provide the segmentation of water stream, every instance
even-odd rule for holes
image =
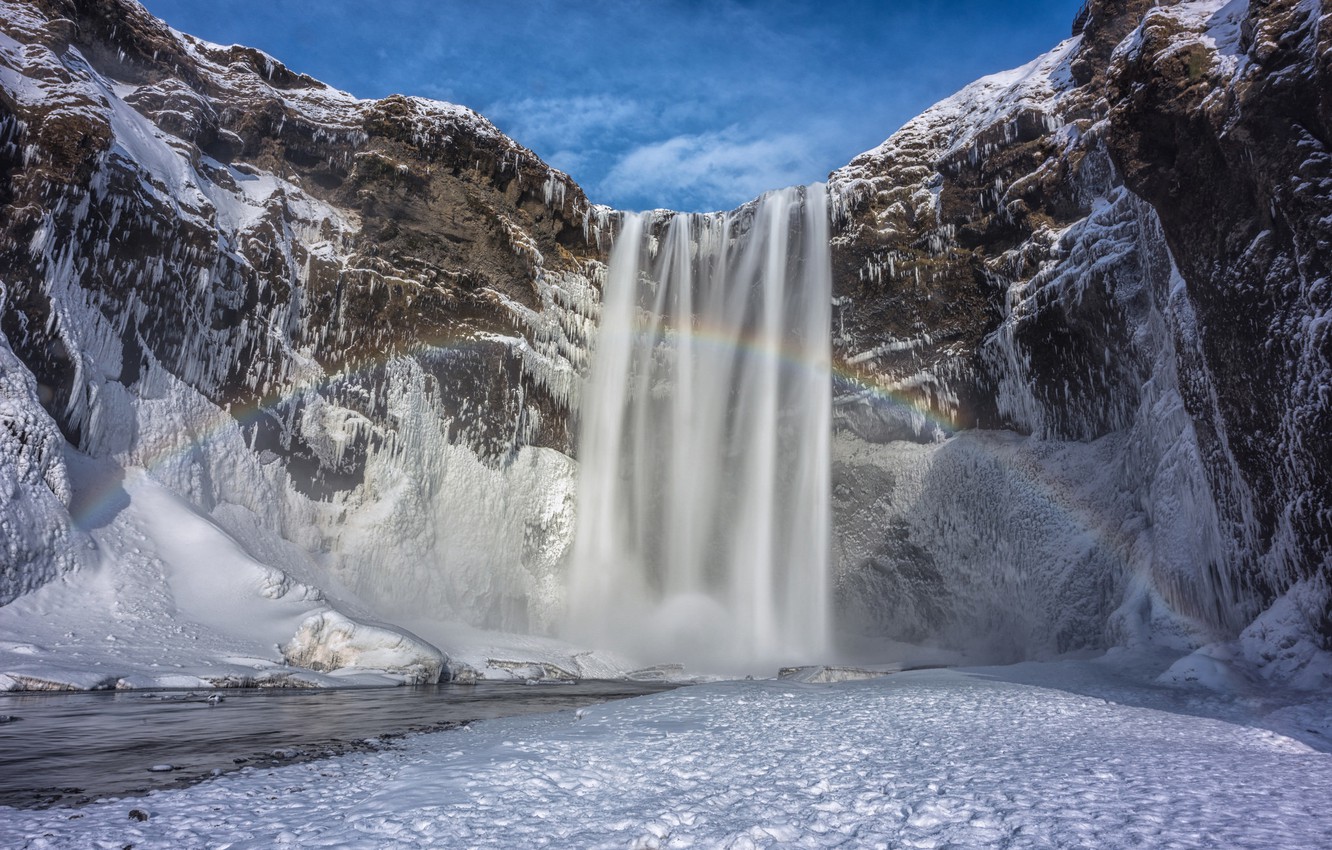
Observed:
[[[696,669],[730,673],[769,671],[776,665],[826,658],[828,639],[830,271],[826,187],[817,185],[772,192],[736,212],[713,214],[648,213],[626,216],[611,255],[595,348],[580,420],[579,516],[570,574],[570,635],[591,644],[618,650],[647,663],[681,661]]]
[[[398,688],[294,690],[156,691],[0,694],[0,715],[19,719],[0,724],[0,805],[23,806],[81,803],[102,797],[127,795],[192,784],[220,772],[299,761],[390,745],[392,738],[409,732],[447,729],[475,720],[554,711],[663,690],[671,686],[646,683],[588,681],[575,684],[534,685],[490,683],[475,686],[441,685]],[[221,702],[209,703],[208,696],[222,697]],[[172,769],[155,771],[150,768],[168,765]]]

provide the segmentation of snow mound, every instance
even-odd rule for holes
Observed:
[[[282,649],[283,656],[290,664],[321,672],[349,671],[354,672],[383,672],[402,676],[408,684],[436,683],[447,662],[446,656],[436,648],[410,635],[389,628],[358,623],[335,611],[328,610],[313,614],[302,622],[294,637]]]
[[[1248,694],[1256,691],[1256,683],[1247,673],[1242,663],[1238,663],[1231,644],[1219,643],[1206,646],[1180,659],[1158,677],[1158,681],[1166,685],[1185,686],[1195,684],[1222,693]]]
[[[1158,679],[1165,684],[1197,683],[1222,692],[1242,693],[1256,691],[1266,684],[1279,683],[1299,690],[1314,691],[1327,688],[1332,681],[1332,653],[1323,648],[1315,624],[1322,613],[1318,607],[1319,600],[1326,598],[1324,579],[1300,581],[1281,596],[1234,640],[1212,643],[1179,660]]]

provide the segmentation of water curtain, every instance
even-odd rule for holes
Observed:
[[[595,645],[620,650],[645,663],[681,661],[697,669],[736,673],[825,657],[828,642],[829,454],[830,422],[830,278],[827,198],[824,185],[775,191],[732,213],[626,215],[611,255],[589,379],[580,416],[578,518],[570,568],[568,634]]]

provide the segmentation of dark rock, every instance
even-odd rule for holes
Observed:
[[[1147,570],[1153,590],[1210,636],[1235,636],[1251,618],[1302,579],[1326,587],[1332,563],[1332,353],[1325,318],[1332,309],[1327,222],[1332,211],[1332,58],[1325,10],[1291,0],[1220,9],[1211,19],[1144,0],[1090,0],[1077,15],[1075,41],[1021,78],[981,82],[912,121],[890,140],[831,176],[846,201],[834,252],[835,344],[850,380],[871,390],[847,393],[837,423],[866,440],[920,440],[912,418],[941,422],[943,434],[964,427],[1004,428],[1056,440],[1089,441],[1121,433],[1143,442],[1153,426],[1152,398],[1174,383],[1189,420],[1183,437],[1198,442],[1197,476],[1218,517],[1216,550],[1156,558]],[[837,582],[842,608],[905,640],[926,637],[910,624],[937,628],[947,620],[954,564],[926,565],[932,543],[917,530],[887,529],[879,542],[858,541]],[[855,493],[845,469],[833,485],[842,527],[877,497]],[[1331,617],[1311,615],[1309,627],[1332,646]],[[1158,461],[1139,459],[1135,447],[1123,461],[1128,470]],[[1212,45],[1232,25],[1237,42]],[[1152,471],[1135,471],[1141,487],[1150,488]]]
[[[1110,105],[1109,147],[1129,186],[1158,211],[1169,247],[1197,310],[1202,350],[1196,368],[1209,374],[1214,392],[1186,394],[1190,414],[1200,423],[1215,492],[1247,492],[1247,498],[1220,498],[1241,566],[1238,579],[1265,600],[1282,591],[1290,578],[1327,574],[1332,543],[1332,398],[1326,388],[1332,368],[1332,346],[1324,318],[1332,308],[1332,249],[1327,224],[1332,205],[1332,65],[1325,7],[1284,0],[1250,4],[1243,21],[1244,74],[1232,82],[1208,47],[1165,24],[1145,27],[1141,49],[1124,55],[1110,69],[1107,93]]]

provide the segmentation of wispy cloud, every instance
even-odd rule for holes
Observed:
[[[807,181],[818,169],[817,140],[805,134],[785,133],[754,138],[735,125],[718,132],[678,135],[667,140],[638,146],[621,155],[596,188],[609,197],[644,199],[646,205],[657,205],[652,198],[670,199],[673,207],[685,209],[712,209],[718,206],[733,207],[769,190]]]
[[[366,98],[397,92],[430,96],[478,109],[507,133],[577,179],[595,200],[624,208],[656,206],[690,209],[731,207],[771,188],[815,180],[880,142],[914,114],[978,76],[1024,63],[1065,36],[1080,0],[894,0],[890,2],[770,0],[596,0],[592,3],[557,0],[384,0],[367,16],[364,1],[322,0],[318,15],[292,13],[299,2],[256,3],[252,0],[144,0],[146,6],[178,27],[217,42],[254,44],[295,68]]]
[[[531,146],[555,150],[567,150],[583,146],[608,132],[623,133],[640,123],[644,110],[635,100],[600,94],[583,96],[535,98],[495,102],[484,111],[512,136]]]

